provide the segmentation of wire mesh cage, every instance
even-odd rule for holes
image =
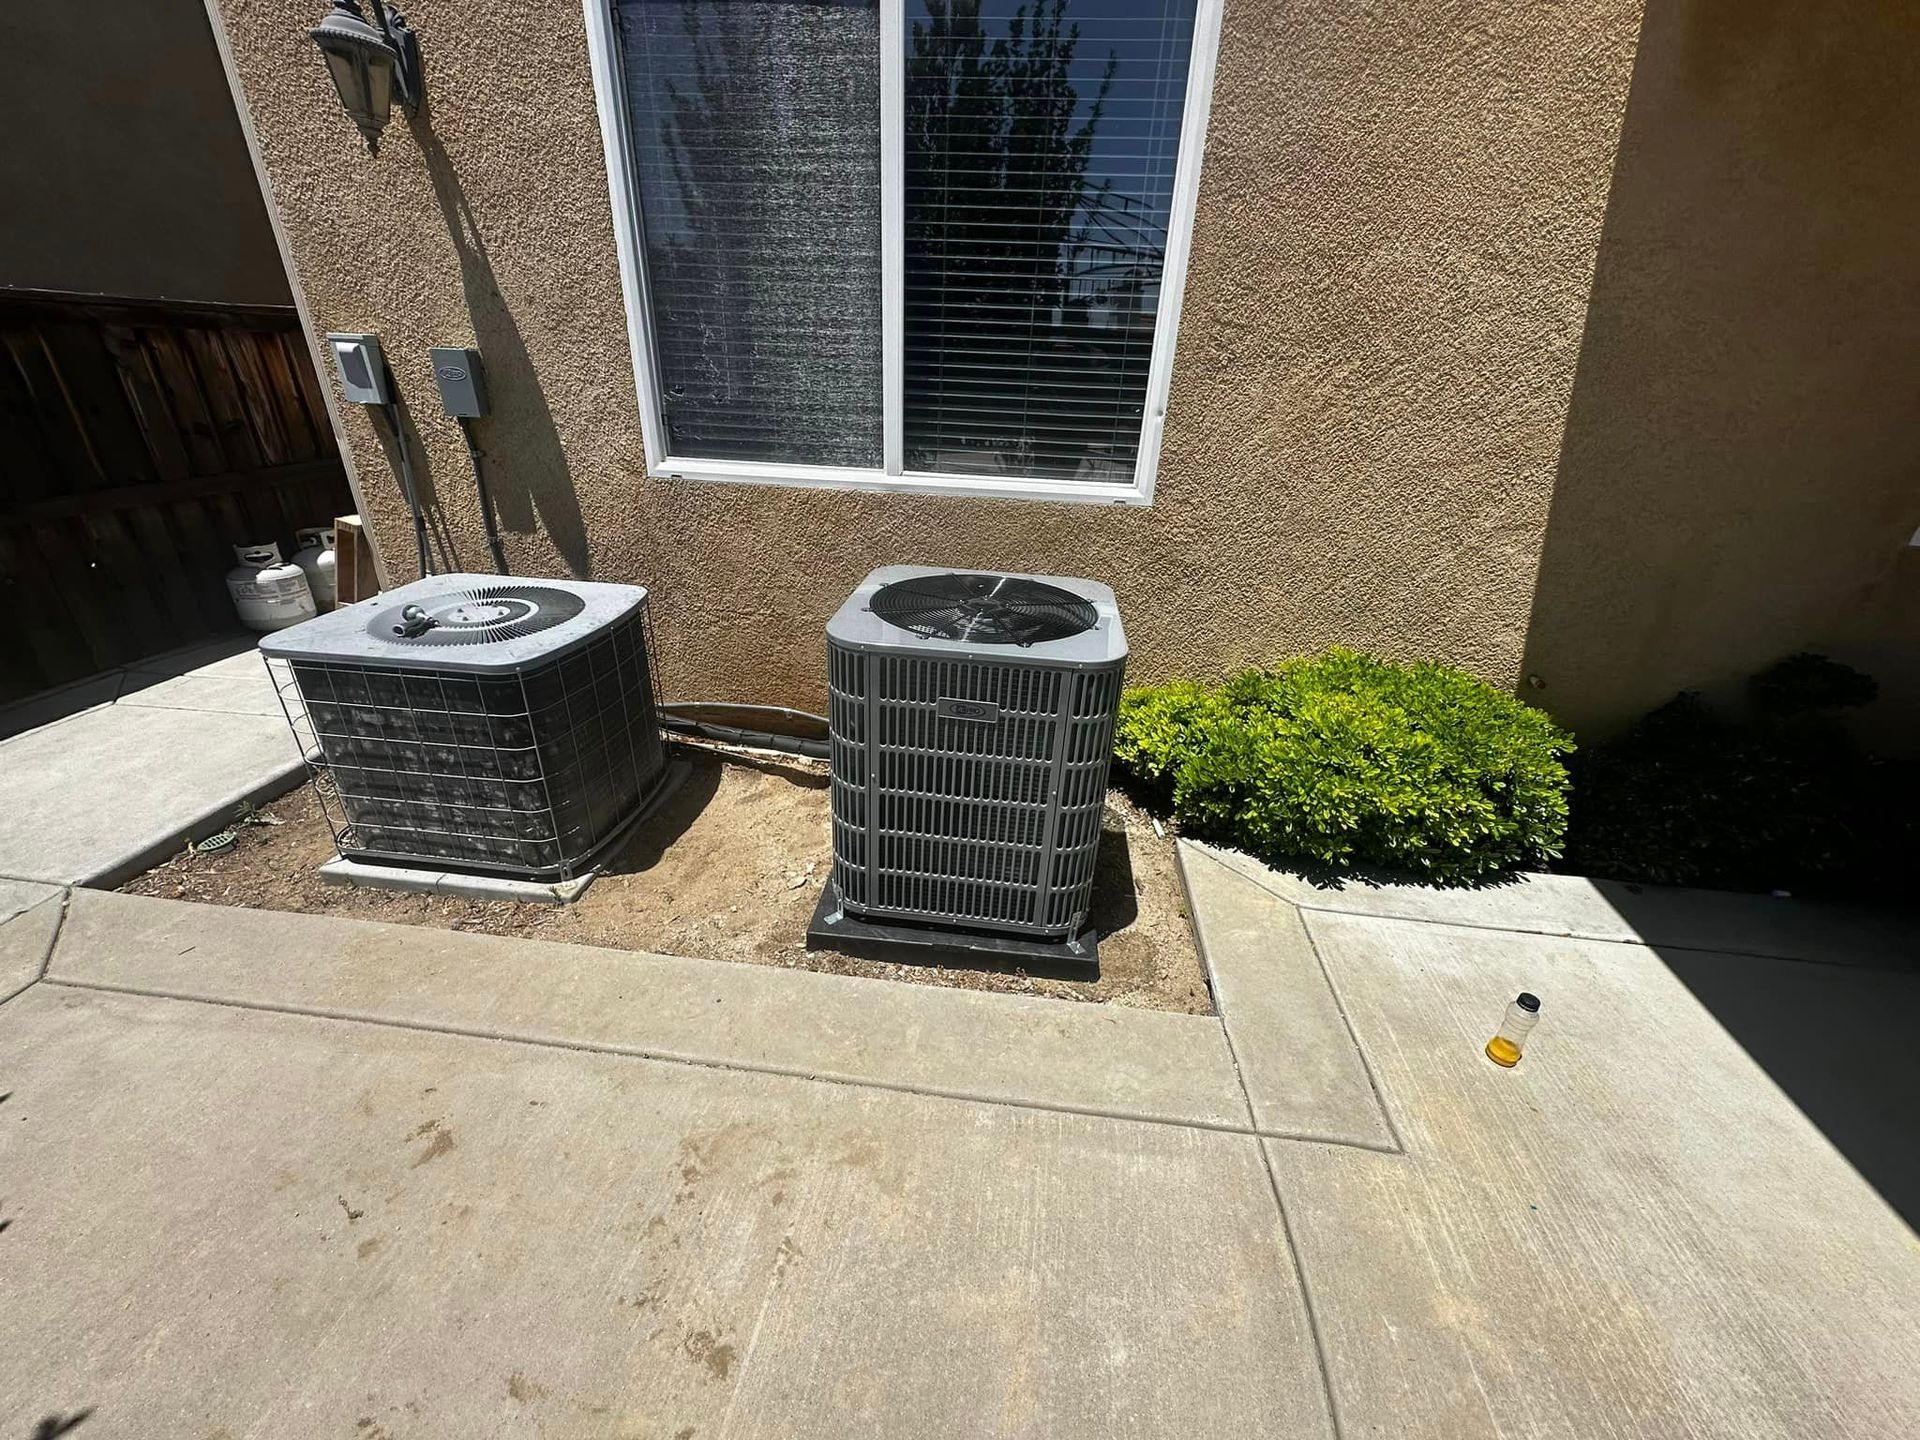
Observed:
[[[558,586],[487,586],[487,577],[439,577],[363,605],[300,628],[330,626],[331,634],[280,633],[261,646],[283,709],[315,777],[316,792],[342,857],[500,872],[528,878],[570,878],[585,869],[650,796],[665,772],[645,593],[632,587],[574,586],[569,590],[628,591],[629,604],[546,603],[541,592]],[[416,610],[436,622],[408,634]],[[432,644],[419,643],[436,629],[446,631]]]

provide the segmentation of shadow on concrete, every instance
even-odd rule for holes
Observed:
[[[109,670],[0,705],[0,741],[49,725],[97,707],[124,699],[209,663],[255,649],[261,636],[240,628],[237,618],[230,632],[209,637],[185,647],[134,660],[126,667]]]
[[[1646,9],[1601,237],[1529,625],[1523,673],[1541,678],[1540,703],[1596,738],[1687,688],[1718,696],[1762,665],[1797,649],[1819,649],[1880,676],[1885,748],[1912,750],[1920,682],[1920,551],[1904,545],[1920,520],[1920,426],[1913,422],[1920,381],[1920,168],[1920,7],[1870,0],[1807,7],[1784,0],[1683,0]]]
[[[1868,744],[1911,752],[1920,699],[1920,551],[1904,545],[1920,520],[1920,427],[1912,418],[1920,379],[1920,169],[1920,9],[1876,0],[1807,7],[1780,0],[1683,0],[1646,9],[1613,173],[1529,622],[1523,673],[1544,682],[1536,699],[1588,739],[1599,739],[1686,688],[1726,702],[1746,676],[1792,650],[1816,649],[1876,674],[1882,683],[1879,724],[1909,734],[1862,734]],[[1814,962],[1726,953],[1706,934],[1676,940],[1670,907],[1654,887],[1608,886],[1607,896],[1710,1012],[1893,1207],[1920,1225],[1920,1149],[1912,1141],[1920,1103],[1920,976],[1910,966]],[[1802,941],[1779,953],[1822,954]]]
[[[1816,959],[1781,959],[1672,943],[1677,905],[1726,901],[1751,905],[1753,897],[1607,884],[1603,895],[1706,1009],[1848,1161],[1909,1224],[1920,1230],[1920,1147],[1913,1138],[1920,1111],[1920,1066],[1913,1057],[1920,1032],[1920,925],[1901,913],[1859,914],[1862,924],[1847,926],[1843,908],[1791,901],[1787,919],[1830,916],[1832,944],[1779,932],[1785,946]],[[1684,1067],[1686,1056],[1661,1056],[1650,1063]],[[1767,935],[1750,936],[1756,948],[1765,948]]]
[[[57,1413],[41,1418],[32,1433],[31,1440],[54,1440],[75,1430],[93,1414],[92,1406],[66,1415]]]
[[[521,331],[503,297],[478,226],[450,158],[432,130],[428,106],[424,104],[409,126],[422,151],[438,203],[459,259],[465,303],[484,362],[491,415],[473,422],[474,435],[487,469],[487,485],[504,541],[542,526],[574,578],[591,578],[591,554],[569,464]]]

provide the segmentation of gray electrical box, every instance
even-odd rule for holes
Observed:
[[[471,348],[432,347],[429,352],[434,374],[445,410],[451,416],[473,418],[485,416],[489,410],[480,352]]]
[[[333,355],[346,399],[352,403],[366,405],[386,405],[392,403],[392,394],[386,365],[378,336],[366,333],[330,333],[325,336]]]

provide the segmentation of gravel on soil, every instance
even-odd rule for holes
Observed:
[[[184,852],[122,886],[127,893],[268,910],[317,913],[677,955],[1204,1014],[1213,1010],[1169,839],[1122,793],[1108,796],[1092,914],[1101,934],[1098,978],[1080,979],[1003,969],[888,963],[804,948],[804,933],[830,868],[828,775],[825,762],[737,753],[691,745],[676,747],[692,764],[689,777],[636,832],[580,900],[569,906],[477,901],[325,883],[317,867],[335,852],[332,835],[311,783],[261,811],[262,823],[240,825],[236,844],[215,854]]]

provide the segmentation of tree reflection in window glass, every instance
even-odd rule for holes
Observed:
[[[1194,0],[908,0],[910,24],[906,62],[906,461],[912,470],[1131,482],[1138,456],[1194,21]]]

